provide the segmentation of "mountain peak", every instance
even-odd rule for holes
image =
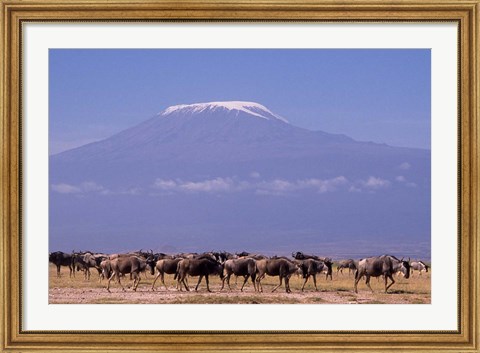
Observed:
[[[279,120],[288,124],[288,121],[282,117],[272,112],[267,108],[259,103],[240,101],[226,101],[222,102],[212,102],[202,103],[186,104],[171,106],[166,109],[158,115],[164,116],[168,116],[179,113],[198,113],[211,111],[212,112],[218,112],[223,110],[237,112],[237,113],[242,112],[260,118],[268,120]]]

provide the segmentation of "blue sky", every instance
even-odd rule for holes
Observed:
[[[372,50],[354,50],[308,49],[304,50],[188,49],[129,50],[51,49],[49,53],[49,137],[51,154],[104,138],[147,119],[171,105],[201,102],[232,100],[253,101],[263,104],[272,111],[287,118],[292,124],[314,130],[345,134],[357,140],[379,142],[397,146],[430,148],[431,112],[430,106],[431,82],[430,50]]]

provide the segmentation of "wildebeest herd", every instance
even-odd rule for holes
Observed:
[[[316,276],[321,273],[325,274],[326,279],[332,278],[334,264],[339,274],[348,269],[349,273],[354,272],[353,290],[357,293],[357,287],[360,280],[365,277],[367,286],[373,291],[370,285],[370,277],[383,277],[385,286],[385,294],[395,282],[394,275],[403,275],[407,280],[413,271],[428,272],[429,267],[424,261],[413,261],[398,258],[391,255],[385,255],[357,260],[352,259],[342,260],[334,263],[331,258],[305,254],[299,251],[292,253],[292,257],[278,256],[268,257],[264,255],[244,252],[233,254],[225,251],[217,252],[168,254],[160,253],[139,251],[120,254],[111,254],[97,253],[89,251],[66,253],[60,251],[49,253],[49,262],[56,266],[58,277],[62,266],[69,267],[70,277],[75,276],[76,272],[81,271],[86,281],[90,279],[91,269],[96,270],[100,281],[107,280],[106,288],[110,293],[110,284],[113,279],[125,290],[121,282],[123,276],[129,275],[133,282],[132,288],[135,292],[141,279],[141,272],[148,272],[155,276],[151,289],[155,291],[155,283],[160,278],[161,283],[168,289],[165,283],[165,274],[173,275],[177,286],[177,290],[190,290],[188,283],[188,277],[198,277],[198,281],[194,289],[197,290],[204,277],[207,289],[211,291],[209,285],[209,276],[219,276],[222,282],[221,291],[225,286],[225,281],[229,289],[231,276],[243,278],[242,291],[250,279],[255,291],[263,292],[262,281],[266,276],[279,277],[279,282],[272,292],[284,284],[286,293],[291,293],[289,282],[292,275],[297,274],[303,278],[303,284],[301,290],[303,291],[308,280],[312,278],[316,290],[318,290]]]

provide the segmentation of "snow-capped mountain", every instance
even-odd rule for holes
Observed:
[[[143,123],[121,132],[107,139],[84,146],[52,157],[52,161],[66,161],[71,160],[76,162],[85,160],[96,161],[100,160],[111,161],[127,160],[138,161],[139,159],[152,160],[192,159],[231,160],[236,156],[242,158],[260,157],[265,154],[267,158],[273,154],[287,154],[289,147],[294,148],[300,143],[317,145],[332,142],[354,142],[345,136],[314,132],[293,126],[280,116],[273,113],[265,107],[257,103],[245,102],[214,102],[187,105],[180,105],[169,107]]]
[[[144,122],[101,141],[85,145],[50,157],[50,217],[52,244],[66,244],[65,231],[74,238],[67,241],[89,240],[106,248],[111,237],[131,241],[131,232],[140,232],[141,246],[153,248],[155,242],[172,246],[222,248],[240,247],[258,250],[275,238],[279,247],[293,246],[299,242],[317,246],[334,236],[349,241],[353,239],[377,239],[377,243],[399,236],[408,239],[419,236],[425,244],[429,244],[430,184],[430,151],[357,141],[346,136],[297,127],[259,103],[234,101],[188,104],[171,106]]]

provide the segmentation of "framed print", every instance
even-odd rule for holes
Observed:
[[[309,351],[478,351],[478,60],[478,1],[400,2],[385,4],[374,1],[339,4],[331,2],[182,2],[174,4],[159,1],[118,3],[96,0],[92,2],[2,1],[2,164],[2,350],[9,351],[57,350],[62,351],[195,351],[221,349],[244,351],[304,350]]]

